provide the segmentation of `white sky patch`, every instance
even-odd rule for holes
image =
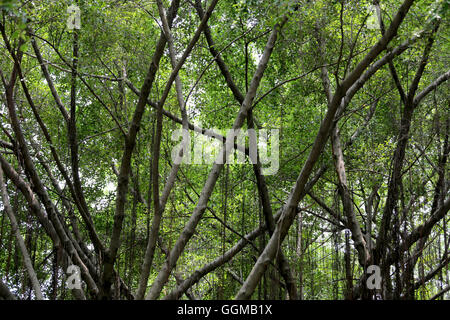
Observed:
[[[186,109],[188,116],[188,117],[195,125],[199,125],[196,122],[197,117],[201,112],[200,100],[198,97],[204,94],[205,94],[205,90],[201,87],[197,86],[192,93],[186,105]]]

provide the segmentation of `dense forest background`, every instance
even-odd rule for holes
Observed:
[[[206,0],[76,0],[0,0],[0,299],[422,299],[450,299],[449,244],[450,179],[448,162],[450,125],[449,0],[332,0]],[[192,137],[192,146],[202,141],[206,153],[216,145],[215,163],[176,163],[173,156],[186,157],[187,149],[175,149],[181,143],[172,134],[182,128]],[[229,129],[277,132],[274,138],[258,144],[257,155],[251,155],[252,138],[240,142],[227,134]],[[220,161],[233,150],[245,154],[246,164]],[[261,151],[272,155],[277,162],[275,171],[267,174]]]

